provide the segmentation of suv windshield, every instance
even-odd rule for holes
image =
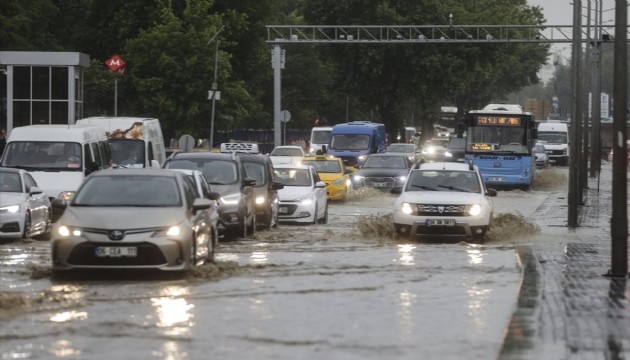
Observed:
[[[476,174],[472,172],[445,170],[435,171],[437,170],[418,170],[412,172],[405,191],[452,191],[473,192],[478,193],[482,191]]]

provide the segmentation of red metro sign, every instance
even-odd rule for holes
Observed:
[[[124,75],[126,68],[126,64],[124,60],[119,56],[118,55],[114,55],[109,59],[105,62],[105,65],[112,71],[116,73],[121,76]]]

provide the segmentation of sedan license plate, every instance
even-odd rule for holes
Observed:
[[[498,182],[502,182],[504,180],[503,177],[490,177],[489,176],[488,181]]]
[[[375,182],[374,185],[376,187],[383,188],[381,187],[386,187],[387,185],[387,183],[381,182]]]
[[[137,247],[95,247],[95,255],[98,257],[137,257]]]
[[[280,207],[279,209],[279,213],[285,214],[288,213],[288,207]]]
[[[456,224],[456,220],[454,219],[427,219],[426,221],[426,225],[429,226],[455,226]]]

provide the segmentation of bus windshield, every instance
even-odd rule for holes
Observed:
[[[525,128],[520,127],[499,127],[477,126],[473,126],[468,128],[467,137],[466,151],[471,152],[488,153],[505,152],[517,154],[529,154],[530,152],[527,146],[527,140]]]
[[[333,135],[331,142],[330,148],[337,150],[364,150],[369,148],[370,140],[370,135],[350,134],[340,134],[338,135]]]

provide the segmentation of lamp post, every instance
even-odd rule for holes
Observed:
[[[208,98],[212,100],[211,121],[210,125],[209,142],[209,147],[211,151],[213,147],[214,120],[215,116],[215,102],[220,99],[220,91],[218,91],[217,79],[218,59],[218,54],[219,40],[217,40],[215,44],[215,53],[214,72],[214,76],[210,91],[208,93]],[[224,29],[225,25],[223,25],[214,35],[208,42],[207,45],[208,45],[217,37],[220,32]]]

